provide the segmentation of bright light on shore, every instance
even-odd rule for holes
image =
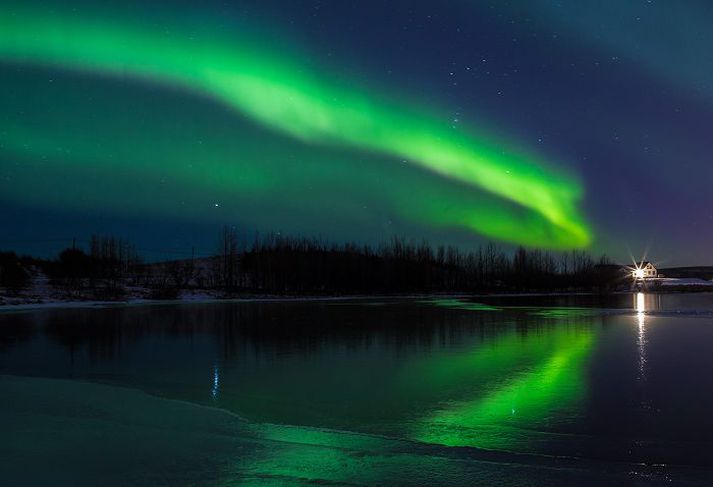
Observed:
[[[637,278],[642,279],[644,276],[644,270],[639,268],[637,268],[634,272],[634,276]]]

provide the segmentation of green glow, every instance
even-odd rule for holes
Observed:
[[[263,475],[274,478],[307,480],[318,478],[339,481],[360,480],[368,484],[381,482],[390,475],[405,475],[397,466],[412,460],[413,445],[394,439],[402,437],[424,443],[449,446],[464,446],[495,450],[523,452],[538,451],[533,445],[547,436],[548,422],[563,412],[576,410],[585,393],[584,363],[594,345],[594,336],[590,329],[570,328],[563,323],[543,334],[534,333],[523,336],[510,329],[507,334],[494,337],[476,350],[463,353],[420,357],[409,360],[401,368],[403,375],[395,378],[393,385],[403,405],[418,401],[427,411],[417,418],[399,417],[397,430],[390,430],[389,421],[382,417],[378,428],[386,428],[386,436],[365,434],[326,429],[263,424],[256,428],[256,434],[266,441],[275,443],[263,455],[238,468],[252,475]],[[440,405],[434,401],[438,396],[452,398],[464,383],[486,391],[476,397]],[[426,455],[414,459],[422,467],[427,466],[428,459],[442,452],[429,444]],[[368,458],[374,461],[366,472],[356,465],[350,452],[357,452],[357,458]],[[358,400],[350,406],[349,411],[365,406]],[[384,462],[387,458],[394,461],[394,465]],[[458,466],[450,474],[458,475]],[[371,477],[377,469],[379,474]]]
[[[458,299],[434,299],[425,302],[434,306],[471,311],[501,311],[501,308],[479,303],[463,301]]]
[[[190,403],[148,395],[128,387],[115,387],[83,381],[0,375],[0,387],[12,401],[0,401],[4,449],[21,455],[4,455],[2,463],[5,485],[209,485],[213,486],[260,485],[389,485],[396,479],[403,485],[472,485],[475,478],[485,485],[494,485],[513,472],[513,460],[517,472],[537,485],[547,485],[563,465],[520,465],[516,457],[507,457],[500,462],[487,458],[483,461],[476,455],[452,456],[442,448],[417,446],[412,442],[386,437],[295,426],[249,423],[219,409],[200,407]]]
[[[470,189],[483,190],[499,199],[494,202],[435,191],[425,191],[426,200],[414,198],[412,188],[393,188],[393,206],[403,217],[438,227],[458,227],[507,241],[554,248],[586,246],[590,240],[590,231],[575,206],[582,193],[576,182],[552,170],[535,157],[504,152],[496,140],[485,141],[479,130],[461,131],[428,110],[389,103],[317,75],[315,67],[278,55],[243,38],[226,38],[207,32],[194,38],[171,29],[161,30],[135,19],[114,20],[21,7],[1,7],[0,12],[0,60],[44,65],[168,85],[211,97],[273,131],[311,145],[350,148],[400,159]],[[273,191],[285,182],[276,182],[280,173],[253,168],[244,178],[231,172],[231,167],[215,158],[200,175],[198,183],[224,192]],[[12,153],[52,155],[57,145],[55,135],[43,143],[41,135],[14,126],[4,127],[3,149]],[[82,137],[78,137],[69,153],[54,154],[55,158],[84,165],[124,162],[108,159],[104,151],[88,148]],[[183,184],[192,183],[197,171],[184,170]]]
[[[517,429],[522,428],[527,431],[535,428],[559,408],[573,407],[583,397],[585,385],[582,368],[594,342],[591,333],[573,333],[566,330],[556,330],[548,339],[528,336],[525,343],[518,343],[511,347],[504,343],[479,350],[472,356],[447,364],[448,368],[468,368],[471,374],[486,374],[497,377],[500,369],[509,374],[493,387],[486,389],[486,393],[471,399],[449,403],[437,409],[419,421],[413,437],[421,441],[452,446],[472,446],[481,448],[509,450],[527,448],[528,435],[524,440],[519,438]],[[523,358],[513,354],[528,354],[534,361],[525,366],[519,373],[512,373],[513,365]]]
[[[600,310],[584,308],[543,308],[513,307],[497,308],[504,314],[480,313],[479,304],[471,310],[468,302],[452,299],[430,301],[433,306],[476,312],[462,316],[485,319],[479,324],[486,329],[492,323],[491,336],[477,347],[454,353],[447,353],[409,364],[399,382],[405,390],[420,388],[440,391],[448,401],[426,408],[406,435],[419,441],[454,446],[463,446],[512,451],[532,451],[537,449],[533,442],[544,440],[554,418],[565,419],[577,410],[586,393],[586,376],[584,368],[595,344],[594,320]],[[542,329],[521,334],[509,324],[504,331],[503,325],[520,317],[533,325],[538,324]]]

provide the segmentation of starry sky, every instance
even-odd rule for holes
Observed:
[[[713,138],[713,4],[704,1],[606,0],[596,3],[543,0],[418,2],[267,0],[258,1],[48,2],[0,2],[0,246],[39,254],[54,252],[74,236],[81,241],[93,233],[111,233],[131,239],[148,259],[177,257],[193,248],[210,255],[223,225],[234,226],[249,242],[257,231],[374,243],[396,236],[468,248],[487,241],[555,250],[582,248],[623,261],[644,254],[663,265],[712,264],[709,243],[713,240],[712,169],[709,162]]]

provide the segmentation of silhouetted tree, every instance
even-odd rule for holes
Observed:
[[[31,282],[31,277],[29,273],[22,264],[17,255],[13,252],[0,252],[0,287],[6,288],[12,292],[17,292],[29,286]]]

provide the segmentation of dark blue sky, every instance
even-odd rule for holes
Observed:
[[[145,8],[157,19],[192,13],[196,22],[229,31],[247,25],[275,50],[299,51],[332,77],[347,81],[369,92],[385,93],[433,107],[453,120],[487,128],[514,149],[532,151],[582,182],[584,194],[579,206],[594,236],[590,250],[626,261],[630,252],[639,257],[647,248],[651,259],[670,265],[713,263],[709,244],[713,239],[712,170],[713,126],[713,3],[692,1],[605,0],[595,3],[535,0],[523,1],[383,2],[379,1],[335,2],[265,0],[258,2],[152,2],[150,7],[126,7],[129,16]],[[136,241],[140,248],[184,251],[193,246],[210,253],[221,224],[236,224],[246,236],[270,226],[277,230],[375,242],[394,232],[439,243],[476,244],[487,239],[459,231],[406,223],[390,227],[383,224],[388,212],[336,219],[319,214],[319,203],[292,214],[287,208],[254,204],[246,211],[262,213],[268,225],[256,225],[260,217],[232,219],[229,214],[216,218],[151,211],[140,214],[79,203],[70,207],[51,203],[29,189],[22,198],[0,196],[0,246],[36,252],[54,251],[59,244],[37,241],[68,237],[87,238],[93,232],[121,234]],[[0,121],[0,138],[5,126],[31,126],[39,108],[28,100],[43,96],[44,81],[50,77],[79,93],[77,75],[57,68],[0,62],[0,78],[7,89],[2,100],[9,108]],[[149,110],[161,111],[173,101],[153,95],[150,87],[114,86],[107,80],[81,75],[91,89],[120,98],[145,99]],[[26,160],[3,152],[0,139],[0,175],[8,186]],[[68,103],[49,103],[55,121],[78,115]],[[204,124],[224,125],[213,116],[206,116]],[[130,118],[132,113],[105,114]],[[204,106],[189,114],[211,110]],[[35,171],[34,178],[50,177]],[[65,3],[50,8],[72,8]],[[67,163],[66,174],[76,170]],[[132,187],[123,188],[130,199]],[[76,199],[86,197],[78,188]],[[294,226],[294,218],[307,223]]]

